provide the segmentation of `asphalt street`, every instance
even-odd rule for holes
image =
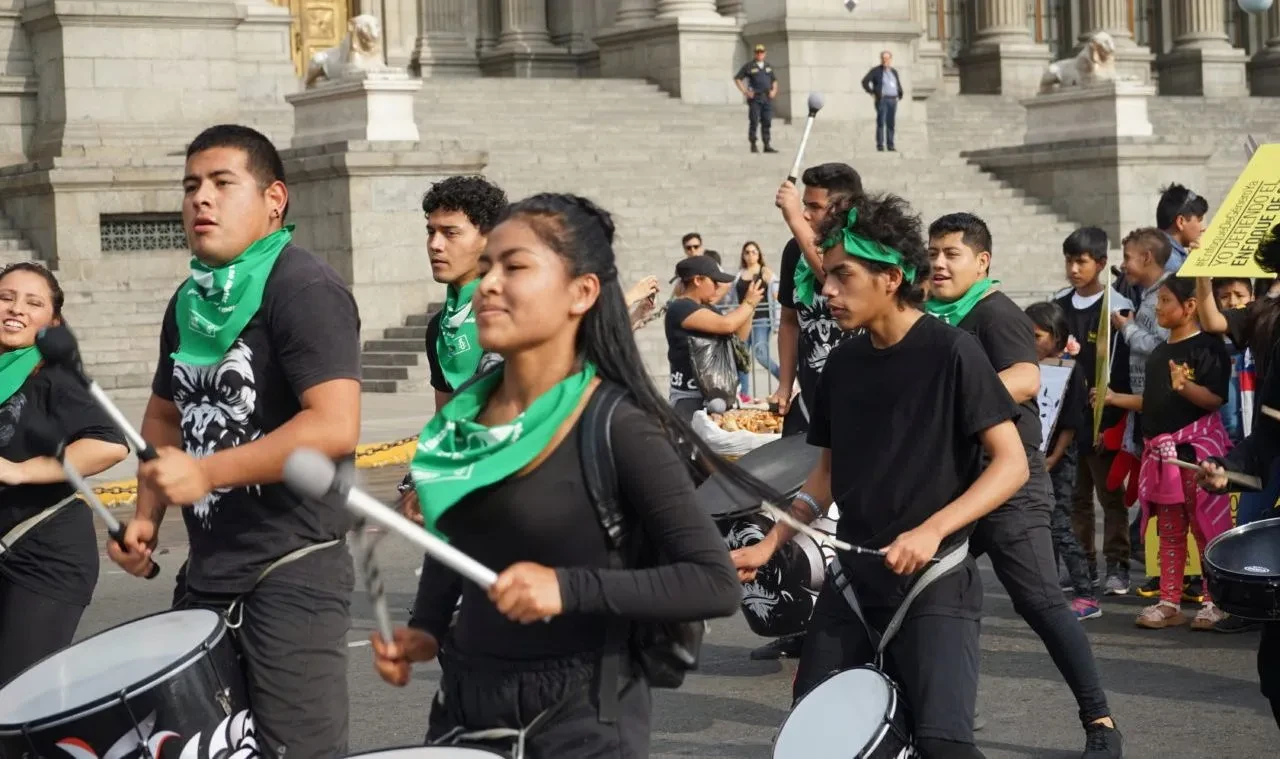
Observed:
[[[1127,740],[1127,757],[1138,759],[1172,756],[1252,759],[1280,755],[1280,733],[1257,690],[1254,660],[1257,634],[1192,633],[1186,628],[1148,632],[1133,625],[1142,600],[1131,597],[1104,602],[1104,617],[1086,623],[1111,704]],[[794,662],[752,662],[747,653],[761,642],[738,616],[713,623],[703,651],[703,666],[679,691],[655,691],[652,755],[656,757],[769,757],[771,741],[787,712]],[[1073,699],[1035,635],[1017,615],[984,560],[986,612],[983,622],[980,709],[988,724],[977,736],[988,759],[1062,759],[1078,757],[1084,743]],[[364,593],[358,589],[353,599],[354,622],[349,637],[352,752],[420,743],[437,675],[434,665],[421,665],[409,687],[397,689],[383,683],[372,670],[367,637],[375,625]],[[80,638],[168,606],[174,572],[187,555],[179,518],[166,520],[162,536],[164,573],[151,583],[126,576],[104,556],[96,598],[81,623]],[[412,601],[421,553],[394,538],[383,540],[378,549],[393,615],[402,622]]]

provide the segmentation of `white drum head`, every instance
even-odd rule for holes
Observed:
[[[201,646],[219,626],[222,617],[210,610],[182,610],[155,615],[105,631],[66,648],[28,669],[0,690],[0,725],[19,725],[66,713],[150,680]]]
[[[772,756],[776,759],[846,759],[858,755],[883,727],[891,696],[888,683],[872,670],[858,668],[839,672],[805,695],[786,718],[775,744]]]
[[[460,747],[404,747],[351,755],[350,759],[355,759],[359,757],[367,757],[373,759],[492,759],[499,754],[479,749]]]

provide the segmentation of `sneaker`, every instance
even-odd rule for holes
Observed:
[[[759,151],[757,145],[754,141],[750,143],[750,153],[758,153]]]
[[[740,391],[738,395],[738,399],[741,404],[750,404],[753,400],[749,394]]]
[[[779,151],[771,146],[770,144],[766,143],[763,150],[764,153],[778,153]]]
[[[1123,741],[1121,733],[1117,728],[1098,723],[1093,723],[1086,726],[1086,747],[1080,759],[1123,759]]]
[[[1148,629],[1162,629],[1186,624],[1187,620],[1178,607],[1170,603],[1162,601],[1144,609],[1137,617],[1136,624],[1140,627]]]
[[[1190,627],[1194,631],[1211,631],[1217,623],[1223,620],[1226,616],[1224,612],[1211,602],[1206,602],[1202,607],[1193,620]]]
[[[1203,583],[1202,578],[1198,576],[1194,576],[1185,580],[1182,595],[1182,601],[1192,603],[1202,603],[1204,599]]]
[[[750,652],[750,659],[756,661],[765,661],[789,658],[799,658],[805,638],[804,634],[781,637]]]
[[[1128,577],[1120,574],[1110,574],[1107,578],[1104,591],[1106,595],[1126,595],[1130,589],[1130,585]]]
[[[1258,621],[1252,620],[1237,616],[1231,615],[1226,615],[1212,627],[1215,632],[1231,634],[1236,633],[1248,632],[1262,628],[1263,623]]]
[[[1136,589],[1136,594],[1143,598],[1158,598],[1160,594],[1160,577],[1149,577],[1145,583]]]
[[[1072,600],[1070,604],[1072,610],[1078,620],[1082,621],[1100,617],[1102,614],[1099,603],[1094,599],[1077,597]]]

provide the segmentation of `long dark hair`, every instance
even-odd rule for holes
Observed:
[[[532,196],[509,206],[499,222],[515,218],[525,221],[539,238],[568,262],[571,276],[596,275],[600,282],[600,294],[595,304],[584,316],[578,330],[576,343],[579,353],[596,365],[598,377],[624,387],[632,402],[647,416],[658,421],[674,448],[681,452],[691,445],[735,486],[762,500],[777,503],[784,508],[788,505],[783,495],[715,453],[672,408],[650,381],[635,340],[623,291],[619,282],[613,243],[615,227],[610,214],[586,198],[569,194],[544,193]]]
[[[23,271],[36,274],[44,279],[50,291],[52,309],[54,318],[62,320],[62,311],[65,300],[65,295],[55,275],[41,263],[33,261],[23,261],[9,264],[0,269],[0,279],[15,271]]]
[[[1057,303],[1049,301],[1033,303],[1024,310],[1027,315],[1037,327],[1048,333],[1053,338],[1055,349],[1060,352],[1064,351],[1069,339],[1069,329],[1063,309]]]

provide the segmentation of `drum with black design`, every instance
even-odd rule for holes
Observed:
[[[801,532],[774,553],[770,561],[758,569],[754,580],[743,584],[742,612],[751,630],[759,636],[778,637],[798,634],[805,630],[817,596],[823,584],[827,564],[835,559],[834,550]],[[764,514],[753,514],[731,522],[725,540],[730,550],[747,547],[763,540],[774,524],[774,519]],[[836,522],[824,517],[813,521],[810,526],[822,533],[834,534]]]
[[[909,727],[909,717],[897,686],[877,668],[866,666],[841,671],[831,676],[801,698],[785,720],[775,741],[772,755],[774,759],[913,759],[919,755],[914,746]]]
[[[802,487],[819,458],[820,450],[808,444],[804,435],[791,435],[766,444],[749,452],[735,462],[737,466],[787,498],[793,497]],[[696,488],[695,497],[702,510],[714,518],[724,531],[732,521],[745,515],[759,512],[759,498],[732,484],[723,474],[716,473]]]
[[[356,759],[356,757],[368,757],[372,759],[492,759],[496,756],[506,756],[499,753],[477,748],[465,747],[444,747],[421,746],[386,749],[349,755],[349,759]]]
[[[0,689],[0,758],[63,757],[74,759],[149,757],[156,759],[246,759],[257,756],[256,741],[239,657],[223,618],[213,611],[198,609],[158,613],[98,633],[36,663]]]
[[[1246,524],[1223,533],[1209,543],[1205,550],[1203,571],[1210,595],[1217,606],[1232,615],[1248,619],[1271,621],[1280,620],[1280,517]]]

